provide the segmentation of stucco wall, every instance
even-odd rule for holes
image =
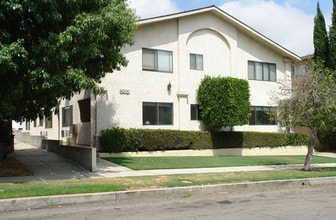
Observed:
[[[106,90],[106,94],[98,98],[98,131],[115,126],[130,128],[157,128],[166,129],[199,130],[204,128],[201,121],[190,121],[190,104],[196,104],[196,92],[201,80],[206,75],[219,76],[230,76],[244,79],[248,77],[248,60],[276,63],[278,81],[285,79],[285,75],[290,75],[290,65],[285,62],[283,57],[277,54],[254,39],[237,30],[237,29],[209,12],[201,15],[187,17],[141,26],[135,36],[135,44],[130,47],[126,47],[123,51],[129,61],[128,66],[105,77],[101,85]],[[142,126],[142,102],[171,102],[174,106],[174,125],[156,126]],[[166,73],[142,70],[142,48],[148,48],[173,51],[173,73]],[[251,97],[251,105],[258,106],[272,106],[272,94],[276,94],[279,84],[275,82],[269,82],[249,80]],[[204,70],[189,70],[189,53],[203,54]],[[247,125],[237,127],[233,130],[248,131],[279,131],[279,126],[251,126]],[[168,82],[172,85],[171,92],[167,91]],[[128,94],[120,94],[120,90],[128,91]]]

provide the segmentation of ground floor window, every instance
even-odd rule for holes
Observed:
[[[173,123],[173,103],[165,103],[147,102],[143,102],[143,125],[172,125]]]
[[[25,128],[26,130],[30,130],[30,121],[26,121],[25,124]]]
[[[199,106],[198,104],[191,104],[190,106],[190,110],[191,120],[201,120],[201,116]]]
[[[270,114],[272,107],[258,106],[251,106],[250,109],[251,117],[250,115],[250,120],[249,124],[252,125],[276,125],[276,123],[272,118],[271,120]]]
[[[72,123],[73,125],[73,106],[71,105],[72,106],[67,106],[62,108],[62,127],[69,127]]]

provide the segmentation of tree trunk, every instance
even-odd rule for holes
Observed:
[[[316,128],[312,128],[311,130],[308,146],[308,150],[305,161],[304,166],[304,170],[307,171],[311,170],[311,162],[314,149],[314,145],[316,137],[317,130]]]

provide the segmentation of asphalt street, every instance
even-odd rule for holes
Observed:
[[[124,200],[119,202],[111,202],[76,205],[57,206],[46,209],[27,210],[14,212],[7,212],[1,213],[1,219],[6,220],[13,219],[18,220],[29,219],[40,220],[45,219],[56,220],[60,219],[64,220],[85,219],[91,220],[104,219],[129,220],[137,219],[156,220],[175,220],[226,219],[236,219],[261,220],[259,219],[278,220],[303,219],[307,220],[314,219],[334,220],[336,215],[336,194],[335,185],[327,186],[304,186],[300,188],[294,188],[277,190],[239,193],[239,192],[232,193],[221,191],[201,195],[185,194],[171,196],[167,195],[161,198],[148,196],[135,199]]]

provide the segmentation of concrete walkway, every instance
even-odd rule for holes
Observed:
[[[75,163],[57,154],[40,149],[28,144],[15,140],[15,148],[16,158],[24,164],[33,174],[33,176],[17,177],[0,177],[0,182],[18,182],[40,180],[74,179],[87,178],[100,178],[117,177],[140,176],[167,175],[172,174],[183,174],[206,173],[229,172],[251,171],[285,169],[297,169],[302,168],[302,165],[283,165],[261,166],[250,166],[230,167],[208,168],[186,169],[171,169],[149,170],[134,171],[129,169],[99,158],[97,158],[97,170],[94,172],[89,172]],[[327,164],[313,164],[313,167],[336,167],[336,163],[329,163]],[[322,156],[336,157],[336,154],[319,154]]]

